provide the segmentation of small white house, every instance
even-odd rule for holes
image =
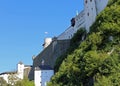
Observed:
[[[54,70],[49,66],[45,65],[42,65],[38,67],[35,67],[34,75],[35,73],[34,78],[34,80],[35,86],[47,86],[47,82],[49,82],[51,78],[54,74]]]

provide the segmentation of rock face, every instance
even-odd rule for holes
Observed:
[[[39,54],[33,59],[33,66],[29,75],[29,79],[31,80],[35,79],[33,78],[34,76],[34,71],[35,67],[40,66],[41,65],[43,60],[44,60],[44,64],[47,65],[48,65],[53,68],[54,68],[54,66],[56,59],[64,53],[66,52],[70,45],[70,40],[58,40],[54,39],[56,40],[53,39],[53,40],[49,46],[47,47]]]

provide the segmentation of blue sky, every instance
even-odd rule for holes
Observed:
[[[32,56],[35,55],[39,54],[42,50],[43,49],[42,45],[45,37],[52,37],[60,35],[70,24],[70,19],[76,15],[76,11],[81,12],[79,11],[83,10],[83,0],[0,0],[0,72],[12,71],[16,70],[16,66],[19,61],[21,61],[25,64],[30,65],[32,64]],[[48,32],[47,36],[46,34],[45,36],[45,32]]]

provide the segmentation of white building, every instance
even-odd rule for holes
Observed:
[[[72,39],[71,38],[73,37],[74,33],[76,33],[77,30],[83,27],[84,28],[88,31],[86,32],[89,32],[90,27],[95,21],[96,17],[106,6],[108,2],[108,0],[84,0],[84,10],[82,11],[71,20],[74,20],[70,22],[72,22],[72,25],[66,29],[63,33],[58,36],[58,40]]]
[[[28,75],[32,67],[31,65],[25,65],[21,62],[20,61],[17,65],[17,76],[19,79],[23,79],[24,77],[28,77]]]
[[[42,65],[40,66],[35,68],[34,73],[34,80],[35,86],[47,86],[47,82],[49,82],[51,78],[54,74],[54,70],[48,66],[46,65]]]
[[[16,81],[17,81],[24,78],[24,76],[28,76],[30,70],[32,66],[28,65],[25,65],[21,62],[20,61],[17,65],[17,71],[6,72],[0,73],[0,77],[2,77],[7,83],[12,84],[9,82],[9,80],[10,82],[9,77],[13,77],[15,80]],[[26,71],[27,71],[27,72],[26,73]]]
[[[21,62],[20,61],[17,65],[17,77],[21,79],[25,78],[24,77],[24,64]]]

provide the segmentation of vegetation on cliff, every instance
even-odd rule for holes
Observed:
[[[8,80],[9,83],[11,83],[11,84],[8,84],[2,77],[0,77],[0,86],[35,86],[33,81],[29,81],[29,79],[25,77],[23,80],[18,80],[18,81],[15,81],[15,78],[12,76]],[[13,84],[13,85],[12,85]]]
[[[82,34],[79,32],[78,31],[72,39],[71,41],[71,45],[72,45],[66,54],[61,56],[62,57],[58,58],[57,63],[55,67],[56,71],[55,75],[53,76],[51,80],[48,84],[48,86],[119,86],[120,84],[120,0],[109,0],[109,2],[107,6],[97,17],[95,22],[91,27],[90,31],[83,42],[81,38],[78,37],[82,37],[82,35],[80,36],[78,33]]]

